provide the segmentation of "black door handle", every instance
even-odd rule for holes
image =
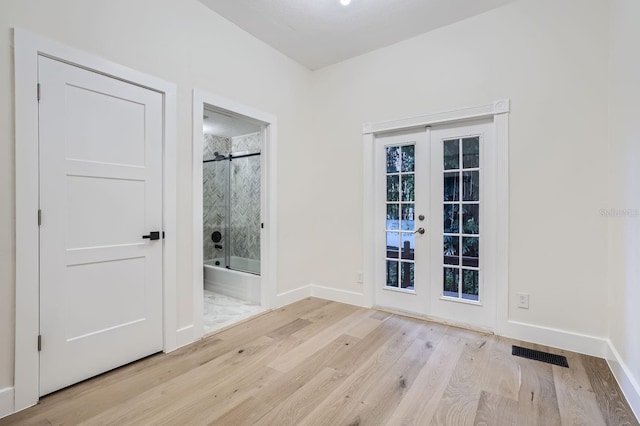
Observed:
[[[155,231],[151,232],[147,235],[143,235],[142,237],[143,239],[158,240],[160,239],[160,232],[158,231]]]

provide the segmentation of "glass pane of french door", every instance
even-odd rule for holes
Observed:
[[[425,302],[428,298],[429,291],[428,280],[429,246],[426,235],[415,231],[425,228],[428,200],[429,184],[427,171],[429,167],[428,154],[427,133],[424,128],[418,131],[398,133],[376,137],[375,155],[376,163],[376,251],[381,261],[376,263],[376,305],[412,312],[426,312]]]
[[[443,183],[442,200],[443,208],[442,245],[443,260],[442,297],[479,302],[479,286],[480,196],[480,136],[476,135],[462,138],[447,139],[442,141],[442,154]]]
[[[491,197],[492,186],[486,184],[492,177],[494,172],[488,159],[493,158],[494,148],[492,120],[477,121],[435,127],[430,130],[431,170],[431,215],[438,223],[431,228],[431,266],[430,276],[431,290],[429,315],[462,324],[491,328],[495,323],[495,289],[486,278],[491,265],[487,248],[491,246],[487,241],[493,219],[487,212],[487,196]]]
[[[386,146],[386,227],[386,287],[414,290],[415,279],[414,256],[415,250],[414,221],[415,209],[415,144],[408,145],[394,145]]]

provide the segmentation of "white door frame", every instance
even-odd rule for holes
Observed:
[[[510,108],[510,101],[506,99],[486,105],[384,122],[363,124],[364,156],[363,162],[364,172],[364,207],[363,229],[364,241],[364,283],[365,303],[369,306],[374,306],[375,302],[374,275],[376,258],[374,239],[376,234],[374,213],[375,205],[374,183],[376,170],[375,165],[374,146],[375,136],[394,131],[415,129],[422,127],[460,122],[483,118],[493,118],[494,132],[497,155],[495,160],[496,170],[496,207],[495,211],[496,231],[494,236],[496,243],[495,263],[496,291],[496,325],[493,331],[503,335],[508,321],[508,269],[509,193],[508,142],[508,115]]]
[[[176,178],[176,88],[174,84],[106,60],[21,29],[13,29],[15,72],[15,149],[16,233],[16,279],[14,412],[36,404],[39,398],[39,354],[37,348],[37,338],[39,331],[39,235],[37,216],[39,203],[38,166],[38,104],[36,94],[38,79],[38,54],[76,66],[163,93],[163,135],[164,139],[163,154],[163,228],[167,238],[163,242],[163,349],[166,353],[176,348]],[[42,93],[46,97],[46,87]]]
[[[261,169],[262,178],[261,189],[261,215],[264,226],[261,236],[261,304],[264,309],[272,309],[276,303],[277,229],[277,208],[276,204],[277,178],[277,120],[275,116],[217,95],[194,89],[193,94],[193,266],[193,282],[194,324],[193,337],[197,339],[203,337],[203,305],[204,301],[203,288],[203,167],[203,118],[205,105],[224,110],[264,123],[261,152],[265,160]]]

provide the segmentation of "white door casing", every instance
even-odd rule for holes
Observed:
[[[281,295],[277,294],[277,194],[277,116],[217,95],[200,90],[193,89],[193,124],[192,159],[193,175],[192,179],[193,191],[193,243],[192,247],[193,299],[194,309],[193,326],[188,327],[195,339],[204,336],[203,319],[203,192],[202,188],[203,178],[203,118],[205,106],[211,107],[245,117],[263,125],[261,145],[261,205],[260,210],[262,224],[260,242],[261,271],[260,276],[260,295],[262,307],[267,309],[293,302],[296,298],[281,300]]]
[[[424,127],[390,133],[384,132],[373,137],[374,205],[373,295],[375,305],[473,327],[494,330],[496,322],[496,274],[495,270],[496,242],[495,204],[496,196],[496,149],[493,119],[485,119]],[[459,179],[457,201],[443,199],[444,176]],[[404,173],[405,146],[415,146],[415,185],[411,173]],[[446,140],[450,147],[459,145],[455,159],[459,166],[443,165],[443,147]],[[475,198],[467,198],[463,192],[472,174],[476,182],[479,175],[480,199],[476,189]],[[462,166],[463,158],[470,158],[462,145],[479,147],[479,154],[474,157],[479,164]],[[455,211],[455,232],[443,225],[445,210],[449,216]],[[456,281],[458,294],[443,291],[444,274],[449,277],[449,287]],[[406,179],[415,192],[408,204],[403,200]],[[402,162],[398,156],[398,166],[388,165],[389,159],[401,152]],[[466,277],[477,285],[470,295],[468,283],[463,286]],[[446,238],[449,256],[443,256],[443,244]],[[463,227],[463,220],[473,220],[471,228]],[[399,195],[394,197],[395,190],[388,191],[394,185],[399,185]],[[412,267],[411,283],[402,277],[409,276]],[[463,246],[471,255],[463,255]]]
[[[39,240],[40,231],[37,219],[39,204],[39,166],[38,103],[36,88],[38,81],[38,60],[41,55],[51,58],[143,87],[150,88],[161,94],[163,113],[162,132],[164,156],[163,161],[163,227],[166,237],[162,243],[164,261],[162,265],[163,299],[163,351],[168,352],[178,348],[176,264],[176,85],[167,81],[57,42],[34,33],[16,28],[13,32],[13,43],[15,86],[16,240],[15,343],[14,412],[36,404],[39,398],[40,361],[37,343],[40,325],[39,281],[40,275]],[[47,91],[43,88],[43,97]]]
[[[43,213],[40,231],[40,333],[43,337],[40,355],[40,396],[162,350],[162,240],[142,239],[151,231],[162,231],[162,97],[160,93],[44,57],[39,57],[39,74],[42,96],[39,106],[40,158],[40,207]]]

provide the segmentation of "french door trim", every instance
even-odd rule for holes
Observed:
[[[465,304],[476,306],[483,306],[483,303],[480,301],[467,300],[460,298],[456,298],[444,296],[439,296],[439,300],[456,303]]]
[[[410,290],[401,288],[397,288],[385,286],[385,287],[382,288],[382,290],[387,291],[398,292],[407,294],[411,294],[415,295],[416,293],[416,291],[414,290]]]
[[[385,133],[403,130],[408,130],[416,128],[473,120],[477,119],[494,117],[498,115],[508,114],[510,110],[510,99],[503,99],[490,104],[453,110],[431,114],[394,120],[363,124],[363,135],[370,135],[368,134],[380,135]]]
[[[502,99],[490,104],[383,122],[367,123],[363,124],[363,169],[364,186],[363,203],[364,289],[365,304],[369,306],[375,306],[375,280],[374,273],[377,252],[374,251],[376,234],[374,213],[376,209],[375,184],[375,175],[376,171],[374,148],[376,137],[392,132],[422,128],[435,125],[462,123],[473,120],[487,118],[492,119],[496,149],[495,168],[496,191],[495,204],[495,231],[494,235],[496,250],[491,266],[495,273],[495,290],[496,318],[494,332],[502,335],[508,323],[508,284],[509,180],[508,151],[508,116],[510,109],[510,99]]]
[[[177,311],[176,306],[176,237],[177,233],[176,212],[176,91],[175,84],[123,66],[21,29],[13,29],[15,86],[15,167],[16,239],[14,399],[13,412],[18,411],[36,404],[39,398],[39,355],[37,345],[39,330],[39,237],[38,217],[39,195],[39,151],[37,86],[38,82],[38,56],[43,56],[158,92],[163,95],[163,229],[167,238],[163,240],[163,351],[168,352],[176,348]]]
[[[205,105],[243,116],[263,123],[261,154],[264,158],[264,165],[261,169],[261,220],[264,226],[261,230],[261,306],[268,310],[275,306],[277,289],[276,285],[277,245],[277,175],[277,120],[276,116],[201,90],[193,89],[193,139],[192,143],[193,185],[193,262],[192,266],[194,315],[193,322],[193,339],[199,339],[204,335],[203,320],[203,306],[204,302],[203,285],[203,174],[202,166],[203,158],[203,118]]]

